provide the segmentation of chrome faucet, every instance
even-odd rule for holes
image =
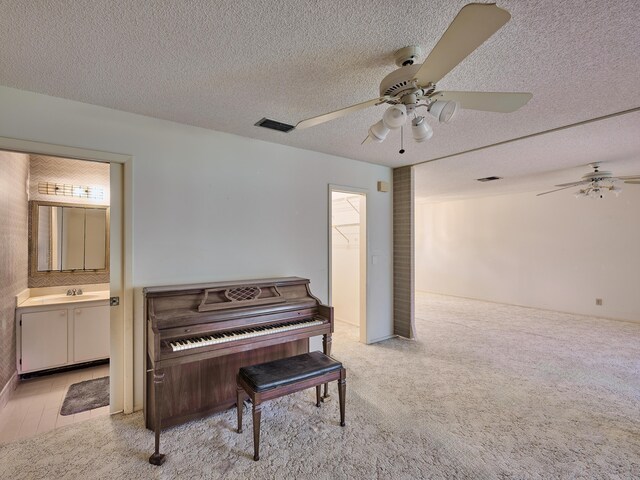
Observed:
[[[67,296],[73,296],[82,295],[83,292],[82,289],[77,289],[73,288],[75,289],[68,289],[66,293]]]
[[[73,291],[70,289],[68,289],[66,293],[67,296],[71,296],[75,294],[74,291]]]

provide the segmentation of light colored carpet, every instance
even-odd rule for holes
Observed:
[[[393,339],[370,347],[356,343],[356,331],[342,323],[334,338],[334,353],[347,367],[347,427],[339,428],[336,398],[318,410],[314,405],[313,389],[268,403],[263,410],[261,460],[253,463],[251,425],[245,416],[245,433],[235,434],[235,410],[164,431],[161,450],[169,456],[162,468],[146,463],[153,446],[153,434],[143,428],[141,414],[101,418],[59,429],[35,438],[0,447],[0,477],[4,479],[134,479],[138,478],[249,479],[358,479],[467,478],[471,479],[640,478],[640,325],[434,295],[417,294],[418,341]]]

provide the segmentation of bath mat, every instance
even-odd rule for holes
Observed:
[[[100,378],[89,380],[73,384],[69,387],[60,412],[61,415],[65,416],[109,405],[109,376]]]

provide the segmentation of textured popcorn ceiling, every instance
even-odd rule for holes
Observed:
[[[498,4],[512,13],[512,20],[438,84],[439,89],[532,92],[534,97],[522,110],[511,114],[464,111],[449,126],[433,123],[435,134],[431,141],[418,145],[407,139],[405,155],[399,155],[399,132],[392,133],[384,144],[360,145],[370,125],[380,119],[385,106],[377,106],[313,128],[285,134],[252,126],[263,116],[290,123],[376,97],[380,80],[394,69],[393,51],[414,43],[429,52],[466,1],[338,1],[264,0],[159,2],[78,0],[73,2],[0,0],[0,84],[217,130],[394,167],[412,164],[640,106],[640,10],[636,1],[569,0],[503,1]],[[520,147],[495,150],[482,161],[488,168],[479,175],[500,175],[503,165],[514,175],[527,175],[594,162],[593,142],[582,142],[568,132],[541,141],[539,154],[544,161],[522,160]],[[457,170],[440,180],[456,188],[467,174],[476,169],[477,155],[464,155],[461,159],[437,161],[438,169]],[[595,128],[602,138],[616,138],[618,128],[638,130],[638,117],[625,116]],[[625,138],[619,155],[608,151],[613,160],[625,161],[624,155],[638,155],[637,145]]]

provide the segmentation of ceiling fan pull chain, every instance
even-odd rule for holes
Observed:
[[[402,125],[400,129],[401,131],[401,149],[399,151],[400,154],[403,154],[405,151],[403,147],[403,134],[404,128]]]

